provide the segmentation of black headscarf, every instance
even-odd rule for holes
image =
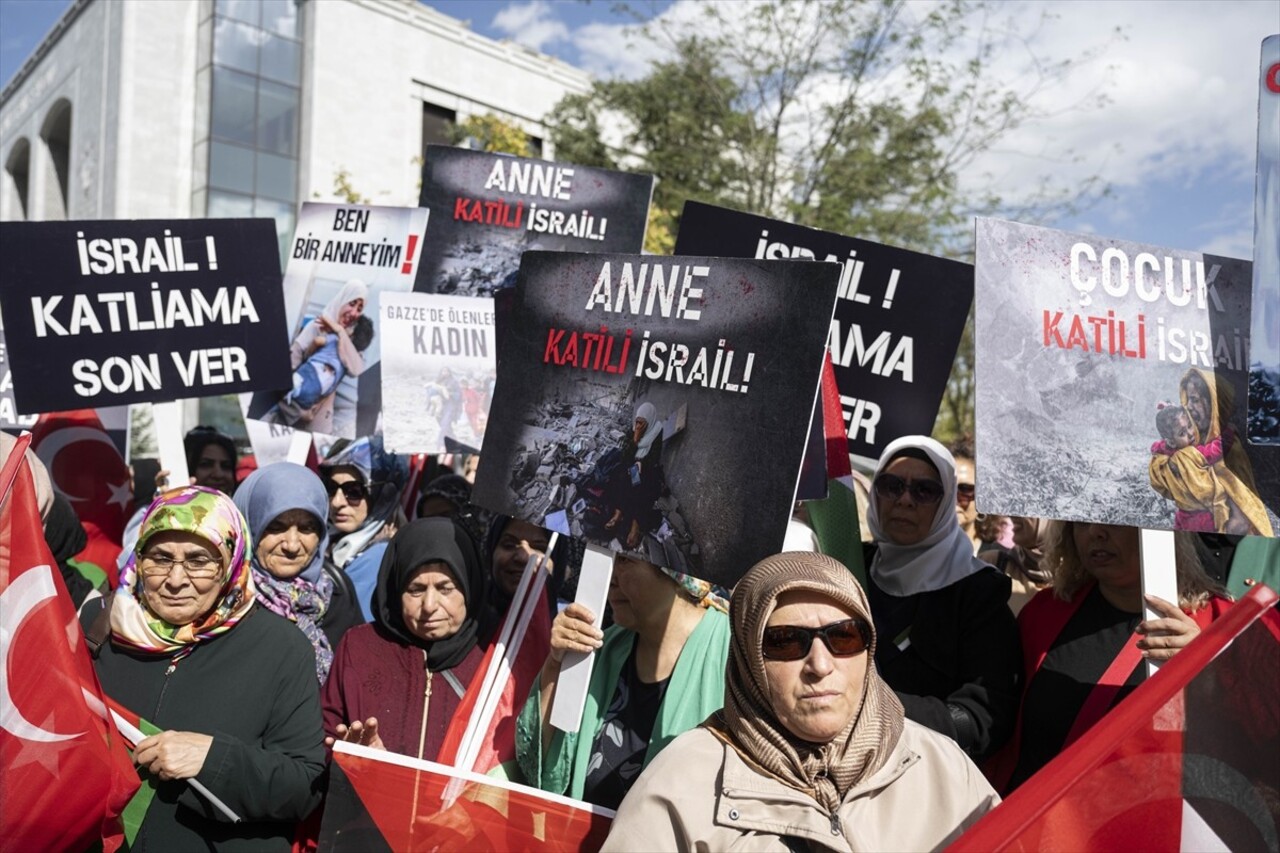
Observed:
[[[399,642],[425,649],[427,653],[427,668],[433,672],[449,669],[461,662],[477,643],[487,588],[487,568],[483,566],[474,541],[466,531],[447,518],[434,517],[413,521],[398,531],[385,550],[373,596],[373,618],[378,628]],[[401,596],[411,580],[426,563],[441,562],[449,566],[457,580],[466,602],[466,615],[457,633],[443,640],[427,642],[413,634],[404,623]]]
[[[508,515],[495,515],[490,520],[484,536],[482,559],[489,583],[486,612],[481,627],[482,637],[487,638],[495,635],[500,628],[510,606],[512,599],[492,577],[493,556],[502,535],[513,517]],[[572,559],[570,537],[561,535],[548,556],[552,559],[552,573],[547,582],[546,597],[552,618],[558,611],[557,598],[565,583]],[[577,562],[582,562],[579,555]]]

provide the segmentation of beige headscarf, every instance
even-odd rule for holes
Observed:
[[[769,557],[752,567],[734,588],[730,605],[732,640],[726,672],[724,731],[714,719],[707,726],[733,745],[757,767],[787,785],[806,792],[833,814],[850,788],[882,767],[895,747],[903,728],[904,711],[899,699],[877,673],[874,664],[875,636],[867,652],[867,667],[860,707],[847,729],[825,745],[812,744],[794,736],[775,718],[770,701],[761,646],[764,628],[780,594],[798,590],[817,592],[872,625],[867,597],[845,566],[829,556],[804,552],[791,552]]]

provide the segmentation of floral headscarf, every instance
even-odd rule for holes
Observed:
[[[673,580],[689,598],[704,609],[714,609],[727,614],[729,610],[729,591],[720,586],[665,567],[658,567],[660,571]]]
[[[155,498],[144,517],[135,549],[122,571],[111,614],[112,636],[122,644],[153,653],[190,652],[198,643],[231,630],[252,607],[256,595],[248,559],[252,546],[247,524],[230,497],[218,491],[200,486],[185,486],[165,491]],[[143,579],[138,568],[138,559],[153,535],[168,531],[180,531],[194,534],[207,542],[216,553],[222,568],[219,593],[213,609],[188,625],[170,625],[150,611],[142,596]]]

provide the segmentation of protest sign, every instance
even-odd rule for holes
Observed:
[[[286,348],[277,331],[284,328],[275,227],[271,220],[207,220],[5,223],[0,226],[0,263],[6,271],[6,286],[0,290],[7,347],[23,356],[10,362],[18,411],[39,413],[236,392],[288,383]]]
[[[711,581],[731,585],[749,566],[780,547],[791,512],[840,271],[835,265],[711,258],[530,252],[522,260],[513,313],[520,321],[502,329],[503,350],[473,498],[480,505]]]
[[[420,292],[489,297],[495,290],[513,285],[523,251],[534,250],[590,252],[640,252],[643,242],[653,178],[648,176],[430,144],[426,152],[419,206],[431,211],[430,230],[414,289]]]
[[[381,408],[379,300],[382,293],[407,291],[412,288],[428,214],[422,209],[306,202],[302,205],[283,281],[292,376],[276,386],[279,391],[254,393],[244,416],[345,439],[378,432]]]
[[[31,428],[35,423],[38,416],[34,414],[19,414],[13,395],[13,385],[9,354],[5,344],[3,323],[0,319],[0,430],[15,433]]]
[[[1249,340],[1250,359],[1248,434],[1250,442],[1280,446],[1280,35],[1271,35],[1263,41],[1259,98],[1257,167],[1255,191],[1255,219],[1252,330]]]
[[[615,813],[604,808],[525,786],[432,762],[339,741],[334,744],[329,785],[319,839],[319,850],[473,851],[477,850],[544,851],[595,851],[601,848]]]
[[[976,434],[979,456],[977,503],[983,512],[1146,527],[1274,535],[1280,485],[1280,449],[1255,446],[1243,441],[1246,331],[1249,327],[1250,265],[1243,261],[980,218],[976,229]]]
[[[839,296],[828,339],[837,379],[851,453],[873,464],[888,443],[899,436],[931,433],[973,296],[973,271],[971,265],[691,201],[684,208],[675,253],[763,259],[801,259],[834,261],[841,264]]]
[[[435,454],[467,448],[475,452],[481,447],[493,391],[496,366],[493,298],[416,293],[384,294],[380,307],[385,365],[382,373],[385,445],[394,452]]]

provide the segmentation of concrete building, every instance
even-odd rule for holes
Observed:
[[[416,205],[423,149],[430,142],[447,142],[447,123],[490,112],[525,130],[533,153],[549,157],[543,118],[563,95],[590,87],[586,72],[509,42],[495,42],[415,0],[76,0],[0,95],[0,220],[110,219],[271,216],[285,241],[292,232],[296,207],[305,199],[335,200],[335,179],[341,174],[353,190],[377,204]]]

